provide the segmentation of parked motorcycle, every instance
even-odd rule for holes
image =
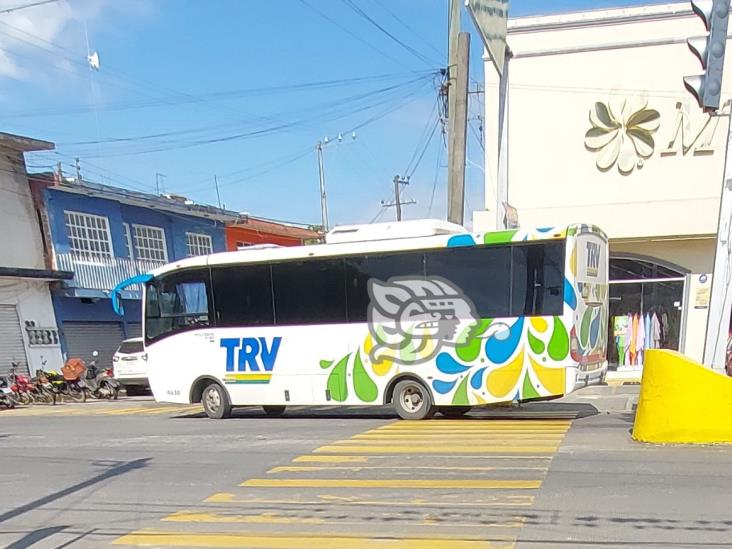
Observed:
[[[93,359],[87,366],[85,379],[86,383],[86,390],[89,396],[99,399],[104,399],[117,400],[121,386],[120,382],[113,377],[113,372],[112,368],[108,368],[100,369],[96,363],[98,352],[94,351],[92,355]]]
[[[88,394],[86,382],[84,378],[87,370],[83,360],[76,358],[70,358],[61,369],[62,377],[63,375],[64,384],[60,386],[62,394],[77,402],[85,402]]]
[[[16,403],[15,397],[14,393],[5,377],[0,377],[0,405],[4,405],[8,409],[15,407]]]
[[[8,380],[10,388],[19,402],[25,405],[38,402],[38,403],[55,404],[56,399],[50,384],[41,382],[36,378],[31,380],[27,375],[18,373],[19,362],[12,362]]]

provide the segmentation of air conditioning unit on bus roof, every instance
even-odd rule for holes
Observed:
[[[325,244],[357,242],[425,237],[443,235],[465,233],[466,229],[459,225],[440,220],[430,219],[395,222],[338,226],[330,230],[325,236]]]

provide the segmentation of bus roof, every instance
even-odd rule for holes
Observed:
[[[162,266],[150,272],[154,276],[180,269],[206,266],[272,262],[320,257],[333,257],[356,254],[381,253],[415,250],[478,245],[499,245],[511,242],[565,239],[568,234],[580,232],[591,232],[606,238],[604,232],[596,226],[585,224],[574,224],[569,226],[532,229],[519,229],[480,233],[469,233],[461,226],[437,220],[420,220],[423,231],[419,233],[416,221],[400,222],[410,227],[397,227],[398,223],[386,223],[367,225],[368,229],[360,231],[362,226],[355,225],[335,228],[326,237],[326,243],[286,247],[279,246],[248,248],[182,259]],[[350,234],[370,236],[368,240],[348,240],[344,235]],[[392,233],[390,237],[385,237],[378,230]],[[338,238],[327,238],[334,233]]]

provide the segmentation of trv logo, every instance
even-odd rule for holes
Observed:
[[[599,244],[591,242],[586,242],[586,250],[587,272],[588,276],[597,276],[599,268],[600,256],[600,248]]]
[[[226,372],[233,372],[258,372],[262,371],[269,372],[273,370],[281,342],[282,337],[273,337],[269,343],[265,337],[254,338],[250,337],[243,338],[221,338],[219,346],[226,349]]]

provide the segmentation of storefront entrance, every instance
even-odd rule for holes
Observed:
[[[655,348],[679,350],[684,305],[685,285],[684,273],[646,259],[616,258],[610,257],[610,276],[608,360],[610,370],[637,370],[642,368],[645,350]]]

